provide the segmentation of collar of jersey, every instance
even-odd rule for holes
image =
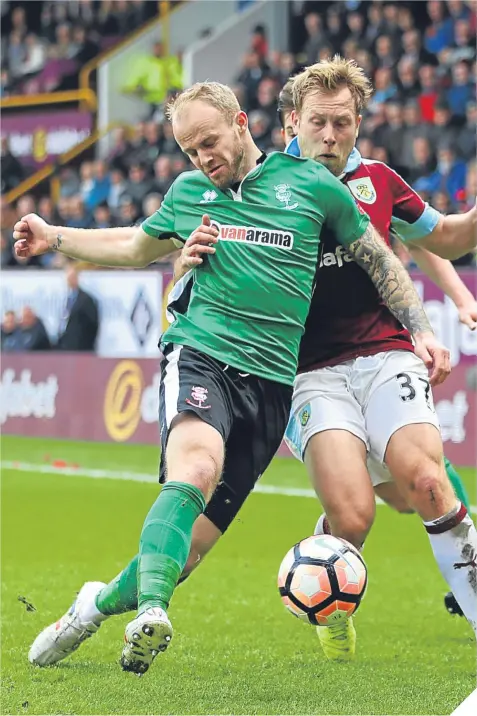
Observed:
[[[233,199],[237,201],[242,201],[242,187],[244,183],[247,179],[252,179],[256,177],[261,171],[264,163],[269,156],[263,152],[258,159],[256,165],[244,176],[239,185],[237,191],[234,191],[231,187],[225,191],[226,194],[230,193]]]
[[[361,165],[362,158],[360,153],[355,146],[348,158],[344,171],[340,174],[339,179],[343,178],[347,174],[353,172]],[[294,137],[288,144],[285,149],[285,154],[290,154],[297,157],[301,156],[300,148],[298,141],[298,137]]]

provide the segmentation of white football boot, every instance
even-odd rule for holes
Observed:
[[[140,676],[145,673],[158,653],[166,650],[173,636],[172,626],[166,612],[161,607],[154,607],[148,609],[139,615],[126,626],[124,641],[125,641],[120,661],[123,670],[133,672]]]
[[[44,629],[36,638],[29,651],[28,658],[31,663],[38,666],[47,666],[57,663],[78,649],[81,644],[96,633],[102,623],[107,617],[100,615],[92,621],[83,621],[81,617],[82,607],[88,605],[90,611],[96,595],[106,585],[102,582],[86,582],[79,592],[76,599],[66,614],[57,621]]]

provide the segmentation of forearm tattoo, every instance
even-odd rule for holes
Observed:
[[[421,301],[408,273],[400,261],[386,244],[372,225],[370,224],[361,238],[350,245],[348,249],[354,259],[368,274],[375,286],[383,301],[396,318],[413,335],[420,332],[433,331]]]
[[[55,238],[55,240],[51,247],[52,250],[56,251],[60,250],[63,241],[61,233],[58,233]]]

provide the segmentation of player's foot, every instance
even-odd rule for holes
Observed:
[[[145,673],[158,653],[166,650],[173,636],[173,628],[165,611],[158,607],[148,609],[139,615],[127,625],[124,638],[125,642],[120,661],[123,670],[133,672],[140,675]]]
[[[37,636],[30,649],[28,656],[30,662],[38,666],[49,666],[65,658],[76,650],[84,641],[92,636],[99,629],[102,619],[86,620],[81,617],[82,607],[93,602],[96,595],[106,584],[99,582],[86,582],[81,589],[67,613],[56,622],[47,627]]]
[[[445,607],[449,614],[454,615],[464,616],[463,612],[455,597],[452,592],[448,592],[444,598]]]
[[[336,661],[349,661],[354,659],[356,643],[356,632],[351,617],[344,621],[335,625],[327,627],[323,626],[318,626],[317,631],[319,639],[325,655],[329,660]]]

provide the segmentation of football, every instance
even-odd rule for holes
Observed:
[[[365,593],[367,584],[367,568],[361,555],[348,541],[329,535],[316,535],[307,538],[294,545],[288,552],[280,565],[278,577],[278,588],[284,605],[295,616],[316,626],[329,626],[349,617],[355,613]]]

